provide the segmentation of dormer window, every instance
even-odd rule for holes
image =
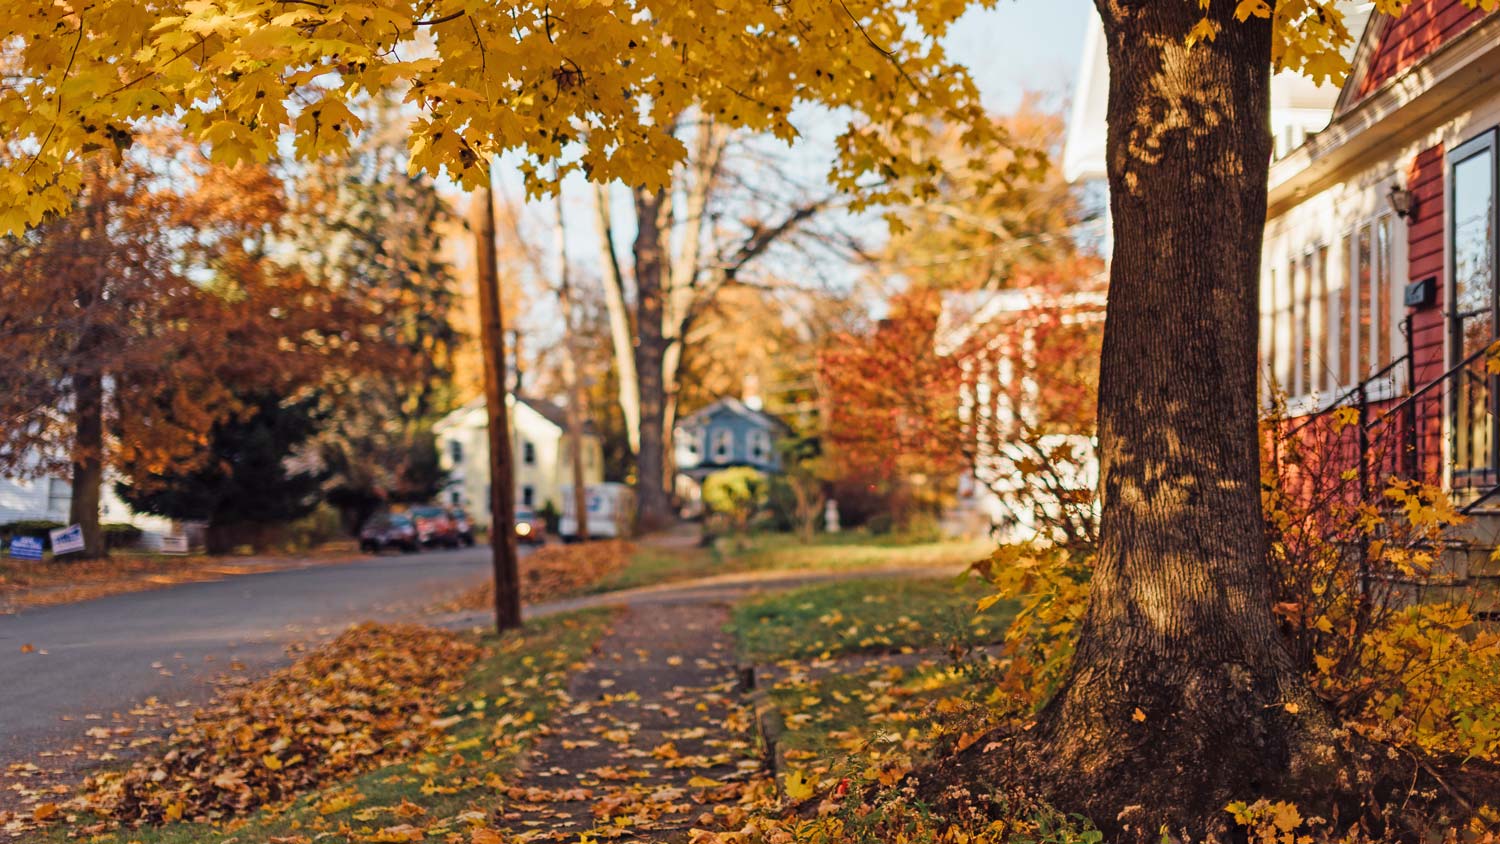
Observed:
[[[734,434],[732,430],[723,429],[713,432],[712,447],[714,461],[720,463],[729,461],[733,455]]]

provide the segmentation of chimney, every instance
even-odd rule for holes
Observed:
[[[760,390],[759,377],[753,373],[744,375],[742,382],[742,402],[751,409],[758,411],[762,410],[764,405]]]

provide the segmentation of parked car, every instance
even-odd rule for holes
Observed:
[[[473,521],[462,508],[450,508],[448,512],[450,517],[453,521],[461,542],[465,546],[473,546],[475,542]]]
[[[537,545],[544,543],[546,534],[546,524],[544,519],[531,508],[520,507],[516,509],[515,528],[516,536],[519,541]]]
[[[359,538],[361,550],[372,552],[378,552],[388,548],[395,547],[407,551],[416,551],[419,542],[417,528],[412,519],[403,514],[387,514],[379,514],[368,520],[360,532]]]
[[[461,537],[455,522],[444,508],[439,506],[420,506],[411,508],[408,512],[416,527],[418,541],[425,546],[431,547],[435,546],[458,547],[461,542]]]
[[[586,489],[587,527],[590,538],[627,538],[632,535],[635,512],[635,497],[633,489],[624,484],[608,482],[588,485]],[[566,543],[579,539],[574,495],[568,494],[563,496],[563,508],[558,532]]]

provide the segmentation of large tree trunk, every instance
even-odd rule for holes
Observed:
[[[638,189],[634,193],[638,229],[634,244],[634,262],[637,292],[637,337],[635,359],[640,395],[640,440],[637,463],[638,526],[644,531],[659,529],[672,522],[671,503],[665,485],[665,450],[664,419],[666,398],[662,364],[668,341],[663,335],[663,278],[666,267],[665,241],[661,217],[667,198],[663,192]]]
[[[79,558],[98,558],[106,553],[100,519],[100,509],[103,479],[103,396],[102,377],[96,370],[73,376],[73,389],[75,436],[71,462],[71,492],[69,522],[81,526],[85,547]]]
[[[1228,839],[1233,823],[1224,806],[1232,800],[1288,795],[1316,813],[1350,772],[1348,755],[1335,747],[1332,719],[1293,665],[1274,622],[1259,489],[1256,387],[1257,295],[1271,140],[1268,130],[1271,29],[1266,20],[1236,21],[1233,3],[1214,3],[1207,13],[1183,0],[1096,0],[1105,22],[1110,68],[1108,167],[1115,246],[1101,364],[1099,402],[1102,519],[1099,554],[1071,673],[1031,730],[982,762],[996,780],[1015,780],[1014,769],[1057,808],[1089,816],[1113,842]],[[1205,13],[1221,26],[1216,40],[1187,45],[1188,33]]]

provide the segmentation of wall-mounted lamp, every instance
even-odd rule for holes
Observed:
[[[1403,219],[1407,219],[1415,213],[1415,198],[1412,192],[1397,184],[1393,184],[1387,196],[1387,200],[1390,207],[1397,216]]]

